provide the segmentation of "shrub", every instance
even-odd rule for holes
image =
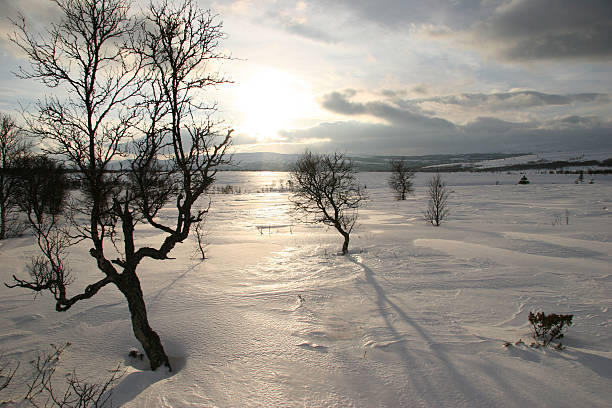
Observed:
[[[534,339],[542,341],[542,345],[544,346],[548,345],[552,341],[560,339],[564,336],[563,332],[567,327],[572,325],[573,314],[561,315],[552,313],[547,315],[543,312],[535,312],[537,313],[530,312],[528,318],[529,321],[532,326],[531,328]]]

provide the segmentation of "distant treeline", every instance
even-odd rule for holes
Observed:
[[[416,172],[432,173],[439,172],[496,172],[538,170],[551,170],[551,173],[564,174],[612,174],[612,157],[601,161],[595,160],[571,161],[555,161],[549,162],[541,161],[484,168],[475,166],[468,163],[447,164],[443,163],[444,155],[437,156],[420,156],[418,161],[414,159],[406,160],[409,167]],[[395,157],[385,157],[375,156],[371,158],[358,157],[353,159],[358,171],[363,172],[390,172],[390,160]],[[290,163],[283,166],[261,166],[237,167],[227,166],[221,170],[226,171],[290,171]],[[71,175],[80,171],[72,169],[60,168],[62,172],[67,173],[70,188],[78,188],[80,179]],[[0,169],[0,173],[11,175],[18,175],[25,169],[15,168],[8,168],[4,170]],[[488,154],[483,156],[488,156],[485,160],[491,160],[493,156],[508,158],[516,155]],[[465,154],[463,159],[476,160],[478,155],[470,155],[469,159]],[[111,173],[123,171],[118,169],[108,169],[107,172]],[[453,161],[458,160],[457,156],[453,156]],[[433,164],[437,159],[441,162]],[[398,155],[398,159],[403,158]],[[585,169],[576,169],[581,167]]]
[[[600,167],[612,167],[612,158],[601,161],[596,160],[574,161],[535,162],[496,167],[471,169],[471,171],[482,172],[514,171],[543,169],[554,170],[558,170],[557,173],[572,174],[577,174],[581,172],[588,174],[612,174],[612,169],[608,168],[604,169],[595,169],[591,168],[585,169],[567,169],[573,167],[591,167],[595,166]],[[462,171],[466,171],[465,167]],[[451,170],[445,170],[446,171],[453,171]]]

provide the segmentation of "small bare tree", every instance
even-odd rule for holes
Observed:
[[[352,161],[348,158],[341,154],[317,154],[307,151],[294,164],[291,171],[291,183],[294,192],[291,199],[297,211],[305,215],[309,221],[334,227],[344,238],[342,249],[343,255],[348,253],[350,235],[356,223],[359,208],[368,197],[360,187],[356,178],[356,171]]]
[[[62,354],[71,343],[67,343],[61,346],[51,345],[53,351],[37,354],[36,358],[30,362],[32,373],[18,399],[36,408],[49,408],[54,407],[69,408],[76,407],[82,408],[91,407],[100,408],[113,405],[111,398],[114,385],[123,375],[118,366],[112,372],[111,376],[102,383],[87,382],[78,376],[75,370],[63,377],[66,385],[60,385],[56,379],[56,372],[61,360]],[[0,380],[0,391],[7,387],[11,382],[19,366],[19,362]],[[4,375],[7,365],[0,356],[0,375]],[[5,405],[1,402],[0,407]]]
[[[439,172],[428,181],[428,206],[424,213],[424,219],[429,223],[435,226],[439,226],[449,213],[448,206],[448,200],[450,193],[446,184]]]
[[[8,115],[0,112],[0,214],[0,240],[5,238],[9,227],[10,215],[17,206],[17,202],[14,195],[16,187],[16,179],[13,172],[16,161],[25,156],[29,149],[28,145],[15,121]]]
[[[216,105],[206,105],[202,98],[204,89],[228,81],[210,70],[213,60],[225,57],[215,51],[222,36],[221,25],[209,11],[203,11],[192,1],[150,3],[145,22],[139,24],[130,17],[128,0],[54,0],[63,17],[59,23],[51,24],[45,37],[34,36],[23,18],[16,22],[17,32],[13,40],[31,60],[31,71],[21,71],[21,77],[39,80],[52,87],[65,87],[68,98],[49,97],[39,102],[37,111],[29,120],[29,131],[42,138],[47,152],[64,158],[81,175],[84,194],[72,201],[68,227],[63,225],[58,217],[51,217],[35,229],[42,255],[34,259],[28,269],[30,279],[14,278],[14,284],[9,286],[49,292],[55,297],[57,311],[66,311],[78,302],[95,296],[104,287],[112,283],[124,296],[130,311],[133,333],[142,346],[153,371],[161,366],[172,368],[158,334],[150,327],[138,269],[144,259],[165,260],[176,245],[188,238],[192,226],[202,220],[206,212],[194,205],[214,181],[218,167],[229,162],[228,150],[231,144],[231,130],[220,130],[211,117]],[[70,295],[67,287],[76,278],[67,261],[69,247],[82,240],[91,243],[90,254],[102,276],[79,293]],[[138,224],[146,224],[164,234],[158,246],[136,246]],[[173,219],[166,222],[158,217],[161,207],[174,203]],[[121,168],[111,166],[121,160],[123,164]]]
[[[408,167],[404,160],[391,160],[391,175],[389,178],[388,183],[389,187],[395,191],[397,200],[406,200],[406,196],[414,191],[413,186],[414,170]]]
[[[209,200],[206,210],[201,210],[203,215],[200,220],[195,223],[193,231],[194,235],[195,235],[197,247],[201,257],[201,261],[207,259],[206,250],[208,246],[208,242],[206,240],[205,221],[212,202]]]

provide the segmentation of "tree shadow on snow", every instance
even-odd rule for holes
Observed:
[[[512,347],[512,346],[508,348],[509,354],[513,357],[519,358],[526,361],[531,362],[537,363],[541,361],[541,357],[535,353],[533,349],[524,349],[517,347]]]
[[[368,266],[351,256],[346,256],[349,260],[364,270],[366,282],[376,291],[377,297],[376,302],[379,310],[384,310],[390,307],[401,319],[412,327],[416,332],[430,347],[432,354],[438,361],[442,363],[449,378],[454,380],[455,384],[451,385],[448,389],[459,389],[465,395],[479,395],[483,397],[473,386],[464,379],[464,377],[449,360],[442,350],[436,350],[436,347],[432,347],[435,343],[424,329],[405,313],[406,312],[387,296],[384,290],[377,281],[374,273]],[[444,396],[440,384],[426,383],[427,376],[414,371],[418,364],[414,364],[415,367],[408,366],[411,360],[415,362],[419,358],[423,358],[423,355],[417,351],[411,351],[408,346],[409,342],[403,341],[397,343],[401,349],[402,360],[406,362],[408,375],[412,380],[414,385],[421,395],[436,395],[440,396],[431,400],[444,401]],[[401,335],[395,327],[390,315],[387,313],[381,313],[389,330],[395,338],[400,339]],[[495,405],[495,400],[488,401],[491,407]]]
[[[133,400],[148,388],[156,383],[170,378],[179,372],[185,365],[185,359],[169,356],[170,362],[173,368],[171,372],[164,368],[153,371],[147,369],[149,363],[145,356],[142,361],[130,359],[125,362],[125,366],[130,366],[137,370],[132,372],[121,378],[120,382],[112,389],[112,394],[111,398],[113,406],[123,406]]]
[[[567,350],[568,356],[575,356],[578,363],[580,363],[594,372],[603,377],[610,379],[612,379],[612,359],[602,356],[581,351],[575,349]]]
[[[491,386],[502,392],[507,401],[518,406],[531,406],[535,402],[523,393],[524,389],[535,384],[546,386],[537,376],[529,376],[524,380],[525,372],[512,370],[505,367],[502,371],[494,361],[490,361],[484,356],[472,363],[472,369],[465,373],[460,372],[457,366],[451,362],[448,355],[440,345],[396,303],[387,296],[384,289],[378,282],[373,270],[352,256],[347,256],[348,260],[363,269],[366,283],[376,291],[376,305],[394,339],[402,339],[402,334],[394,327],[393,316],[382,311],[391,309],[396,315],[413,328],[427,345],[431,353],[423,353],[419,350],[411,350],[409,341],[394,342],[406,367],[407,377],[411,379],[413,385],[421,395],[428,395],[430,400],[441,402],[454,399],[458,391],[466,403],[476,406],[499,406],[499,401],[495,395],[490,393]],[[571,350],[582,364],[602,376],[612,379],[612,360],[602,356]],[[513,356],[530,363],[539,361],[540,357],[530,350],[512,350]],[[431,376],[432,370],[423,371],[422,367],[428,367],[432,359],[438,361],[446,375],[438,379]],[[468,377],[473,369],[479,371],[489,382],[478,381],[479,387],[475,387]]]
[[[170,282],[164,286],[155,293],[147,296],[147,304],[151,304],[150,308],[157,303],[157,301],[161,298],[175,286],[178,282],[186,277],[189,273],[193,271],[205,261],[203,260],[195,263],[191,265],[182,273],[177,276]]]

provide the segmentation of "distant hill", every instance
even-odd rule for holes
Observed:
[[[391,160],[405,160],[409,166],[420,172],[430,172],[441,171],[445,172],[462,171],[519,171],[533,169],[541,169],[576,171],[590,169],[594,172],[612,172],[612,152],[603,151],[583,152],[519,153],[480,153],[458,154],[444,154],[409,156],[348,155],[356,165],[358,171],[366,171],[370,172],[389,171]],[[256,152],[254,153],[237,153],[233,155],[232,164],[223,166],[220,170],[243,171],[289,171],[292,165],[298,158],[300,154],[286,154],[267,152]],[[122,164],[125,168],[126,163],[115,162],[111,168],[118,169]]]
[[[483,153],[473,153],[471,154],[446,154],[415,156],[393,156],[359,155],[349,156],[355,163],[359,171],[390,171],[390,160],[405,160],[413,169],[423,170],[428,169],[432,171],[439,166],[443,166],[447,172],[454,166],[463,169],[472,167],[477,163],[492,160],[501,160],[518,156],[525,154]],[[234,153],[232,165],[224,167],[224,170],[255,171],[287,171],[300,155],[296,154],[286,154],[264,152],[260,153]]]

